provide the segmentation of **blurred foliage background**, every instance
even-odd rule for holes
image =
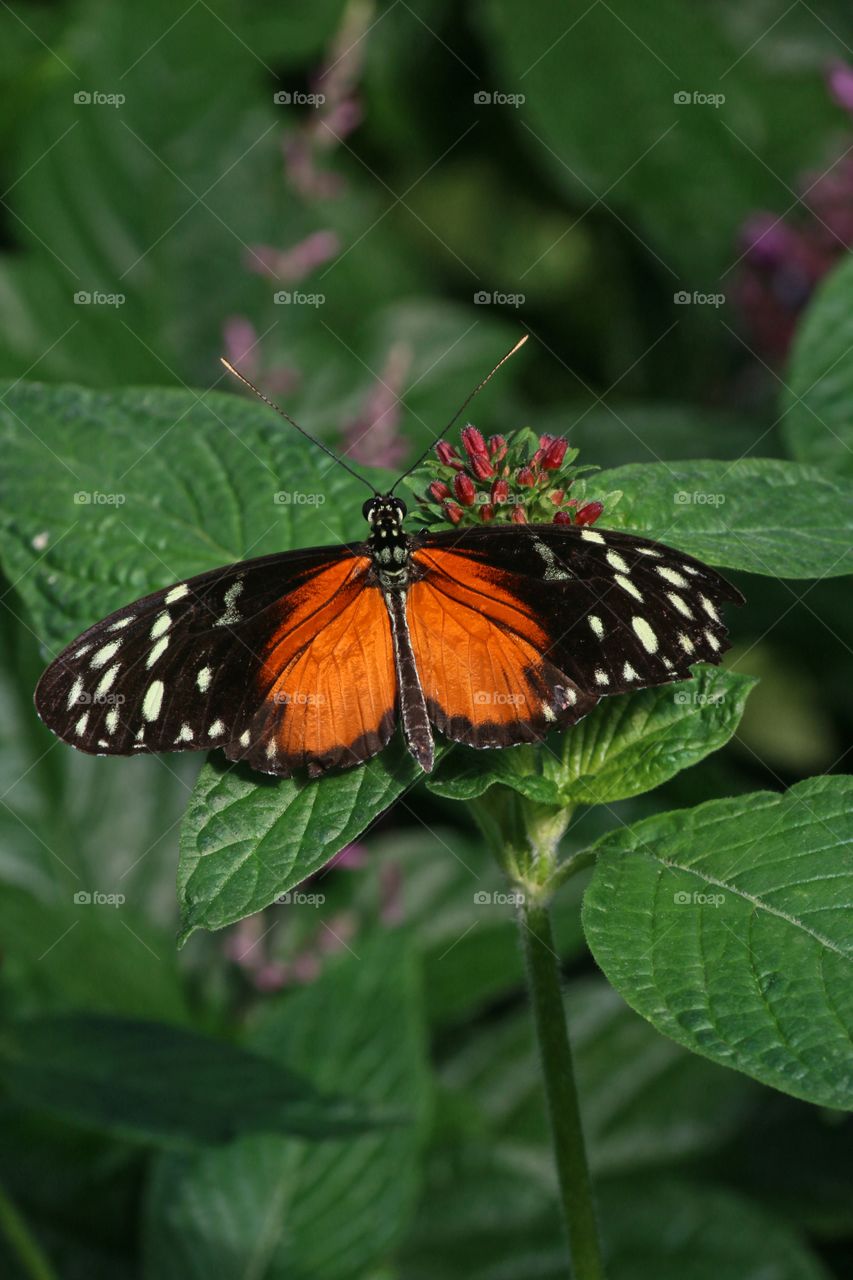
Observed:
[[[525,330],[534,338],[470,411],[485,432],[525,426],[567,436],[589,463],[759,456],[816,460],[831,474],[850,474],[848,302],[846,259],[853,233],[853,18],[846,4],[732,0],[510,4],[510,0],[277,3],[63,0],[2,6],[0,53],[0,378],[107,388],[137,384],[227,389],[217,358],[224,351],[307,427],[366,464],[397,466],[414,458],[503,351]],[[475,904],[471,886],[500,888],[463,810],[417,789],[313,884],[323,904],[280,906],[175,953],[174,867],[178,824],[198,762],[76,759],[37,724],[30,698],[44,656],[11,581],[3,588],[0,744],[1,996],[5,1015],[81,1009],[155,1018],[264,1046],[336,1091],[410,1104],[418,1121],[406,1134],[321,1145],[266,1135],[191,1154],[88,1131],[7,1098],[0,1169],[3,1274],[46,1275],[15,1241],[29,1232],[62,1276],[519,1277],[563,1275],[550,1160],[510,906]],[[683,1052],[630,1012],[593,971],[569,887],[557,914],[594,1157],[617,1277],[844,1277],[853,1268],[850,1121],[780,1096]],[[733,743],[703,765],[608,815],[581,813],[583,843],[598,824],[840,770],[853,725],[847,592],[834,585],[741,579],[749,604],[735,619],[735,666],[762,679]],[[837,390],[815,406],[808,354],[831,339]],[[821,327],[808,308],[835,288],[839,320]],[[74,903],[79,887],[125,896],[121,908]]]

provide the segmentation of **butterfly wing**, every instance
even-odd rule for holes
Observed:
[[[285,776],[301,765],[314,764],[316,773],[333,763],[355,764],[380,750],[393,730],[396,698],[388,621],[383,608],[372,616],[370,602],[382,602],[378,592],[362,590],[370,563],[362,545],[312,549],[258,558],[203,574],[140,599],[89,628],[47,667],[34,696],[41,719],[63,740],[88,753],[105,754],[194,750],[223,746],[231,759],[245,759],[257,769]],[[343,624],[369,627],[370,641],[340,649],[348,634]]]
[[[419,536],[414,556],[418,577],[410,592],[409,627],[432,721],[446,736],[476,746],[503,746],[540,737],[549,728],[566,727],[584,716],[600,697],[687,678],[695,661],[717,662],[729,645],[721,611],[724,602],[742,602],[741,593],[707,565],[666,546],[626,533],[558,525],[491,526]]]

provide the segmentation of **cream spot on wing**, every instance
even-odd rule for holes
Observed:
[[[75,659],[83,657],[86,653],[90,651],[92,646],[87,644],[78,649],[73,655]]]
[[[720,647],[720,644],[717,638],[710,630],[706,630],[704,634],[708,642],[714,651],[719,651]]]
[[[715,621],[720,622],[720,617],[718,612],[713,603],[708,598],[703,595],[700,595],[700,601],[707,614]]]
[[[664,666],[669,670],[674,670],[674,665],[672,661],[668,658],[664,656],[663,661]]]
[[[193,731],[187,723],[182,724],[176,739],[176,743],[185,742],[189,742],[193,740]]]
[[[576,704],[577,700],[577,695],[574,689],[568,688],[558,689],[555,691],[560,695],[561,693],[565,706],[572,706]]]
[[[597,684],[604,686],[610,683],[609,675],[602,669],[599,668],[595,670],[595,679]]]
[[[556,722],[556,713],[548,703],[542,703],[542,710],[545,720],[549,722]]]
[[[67,703],[67,707],[70,708],[78,702],[83,694],[84,688],[82,679],[78,677],[75,680],[69,692]]]
[[[639,616],[632,617],[632,626],[636,634],[646,651],[650,653],[656,652],[658,648],[658,640],[655,632],[646,620]]]
[[[629,579],[619,574],[615,574],[614,580],[618,585],[628,592],[639,601],[643,602],[643,595]]]
[[[666,566],[655,566],[657,573],[667,581],[677,586],[684,587],[688,585],[687,580],[678,572]]]
[[[133,620],[133,616],[127,616],[110,625],[108,629],[110,631],[115,631],[120,630],[129,625]]]
[[[595,531],[584,528],[581,533],[581,537],[586,541],[601,544],[605,544],[605,539],[601,534]]]
[[[95,700],[100,699],[109,691],[120,669],[120,663],[116,663],[109,667],[102,677],[95,691]]]
[[[646,547],[637,546],[633,549],[641,554],[657,558],[660,558],[662,553],[655,549]]]
[[[208,735],[212,737],[219,736],[225,732],[225,725],[221,719],[216,719],[211,725],[208,730]]]
[[[169,591],[164,600],[165,604],[172,604],[185,597],[189,591],[187,584],[179,584]]]
[[[628,574],[630,571],[628,566],[624,559],[616,552],[611,550],[607,552],[606,557],[607,562],[615,569],[621,573]]]
[[[90,661],[90,666],[96,669],[104,666],[117,651],[120,647],[121,641],[115,641],[107,644],[97,651]]]
[[[240,615],[235,606],[236,601],[244,589],[243,579],[238,579],[226,590],[224,598],[225,609],[222,616],[216,621],[215,625],[219,626],[232,625],[240,621]]]
[[[197,686],[201,692],[206,692],[210,685],[212,676],[212,672],[210,667],[205,666],[198,671],[196,679]]]
[[[605,629],[602,620],[598,617],[591,614],[588,618],[589,625],[599,640],[603,638]]]
[[[145,730],[144,726],[140,727],[140,728],[135,736],[135,745],[140,745],[143,743]]]
[[[161,710],[164,688],[164,683],[160,680],[155,680],[148,686],[143,702],[142,713],[145,720],[150,721],[156,720]]]
[[[146,661],[146,668],[151,668],[168,646],[171,638],[167,635],[160,638],[151,650]]]
[[[623,680],[633,680],[639,678],[638,674],[629,662],[625,662],[623,669]]]
[[[105,722],[107,730],[110,734],[114,733],[118,725],[119,715],[119,711],[117,707],[112,707],[107,714]]]
[[[684,633],[679,633],[678,639],[681,646],[687,654],[692,654],[695,650],[695,646],[692,640]]]
[[[75,731],[77,735],[83,735],[85,731],[89,715],[89,711],[87,711],[81,715],[75,726]]]
[[[690,619],[694,617],[693,613],[681,596],[674,593],[667,593],[667,598],[677,609],[682,615]]]
[[[250,736],[249,731],[245,731],[240,737],[239,741],[241,746],[245,748],[249,746],[250,740]]]
[[[168,611],[164,611],[159,614],[151,628],[150,635],[150,639],[155,639],[162,635],[170,627],[172,619]]]
[[[266,750],[266,757],[271,760],[276,756],[277,752],[276,742],[273,738],[268,744]]]

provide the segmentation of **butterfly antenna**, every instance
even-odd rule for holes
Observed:
[[[221,363],[230,373],[247,387],[262,401],[276,412],[301,434],[358,480],[366,485],[376,496],[380,493],[371,483],[352,468],[330,448],[303,428],[285,411],[277,404],[268,397],[224,357],[220,357]]]
[[[397,480],[389,492],[393,493],[399,483],[414,471],[423,461],[435,446],[450,430],[473,399],[485,386],[497,372],[528,340],[529,335],[525,334],[497,363],[488,374],[469,394],[455,413],[438,437],[426,448],[413,465],[408,468]]]

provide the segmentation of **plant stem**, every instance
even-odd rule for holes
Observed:
[[[568,1034],[558,966],[548,907],[540,902],[526,900],[519,917],[527,965],[528,982],[539,1048],[560,1192],[561,1207],[568,1236],[572,1273],[576,1280],[604,1280],[604,1271],[575,1081],[572,1054]]]
[[[57,1280],[56,1274],[39,1245],[31,1233],[19,1211],[0,1188],[0,1231],[17,1257],[27,1275],[34,1280]]]

